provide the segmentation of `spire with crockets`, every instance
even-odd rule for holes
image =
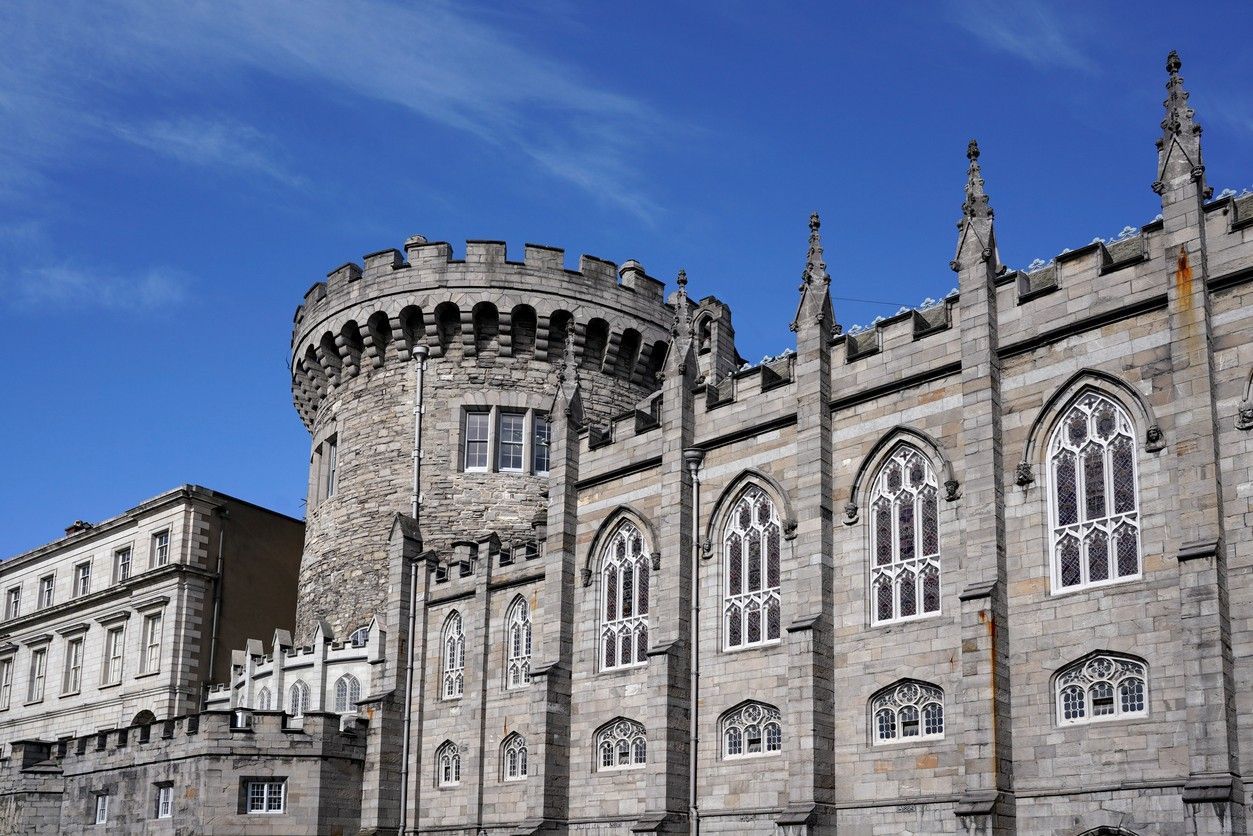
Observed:
[[[803,271],[799,288],[800,298],[795,317],[790,326],[791,330],[795,332],[809,324],[819,324],[831,320],[834,333],[839,334],[839,326],[835,324],[829,295],[830,277],[825,263],[820,231],[821,222],[817,212],[812,212],[809,221],[810,233],[805,267]]]
[[[1188,105],[1189,95],[1179,74],[1182,63],[1176,51],[1172,50],[1168,55],[1166,66],[1169,78],[1166,86],[1168,95],[1164,102],[1165,116],[1161,124],[1163,133],[1156,143],[1158,150],[1158,176],[1152,189],[1159,194],[1190,181],[1197,181],[1208,197],[1208,190],[1204,183],[1204,167],[1201,151],[1201,126],[1196,123],[1194,110]]]
[[[979,162],[980,152],[977,141],[972,139],[968,144],[967,157],[969,161],[967,181],[965,187],[965,199],[962,205],[962,216],[958,223],[959,237],[956,253],[952,266],[955,271],[972,257],[976,256],[983,261],[993,260],[993,269],[999,268],[999,258],[996,248],[993,220],[994,213],[989,203]]]

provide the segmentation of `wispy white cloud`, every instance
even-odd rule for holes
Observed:
[[[214,120],[201,117],[181,117],[167,120],[153,120],[137,123],[117,123],[111,126],[116,136],[135,145],[188,164],[218,168],[231,168],[264,175],[278,182],[295,187],[305,186],[306,179],[291,172],[278,158],[273,138],[248,125],[229,119]]]
[[[151,268],[135,275],[109,274],[70,264],[60,264],[6,273],[0,284],[6,305],[23,312],[47,308],[78,310],[99,310],[129,312],[147,312],[177,306],[187,300],[191,283],[189,275],[179,270],[170,268]]]
[[[1081,37],[1072,24],[1058,17],[1055,7],[1040,0],[957,0],[949,5],[954,22],[991,48],[1025,61],[1041,69],[1067,69],[1090,73],[1098,71],[1097,63],[1084,51]]]

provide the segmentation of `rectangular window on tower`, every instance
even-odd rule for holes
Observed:
[[[114,685],[120,683],[122,679],[125,626],[117,626],[108,630],[105,641],[105,651],[102,681],[102,685]]]
[[[465,415],[464,428],[464,470],[480,472],[486,471],[488,467],[488,454],[490,415],[488,411],[467,411]]]
[[[549,453],[551,436],[549,422],[547,416],[536,414],[534,418],[533,441],[533,470],[536,475],[547,475],[550,467],[550,458]]]
[[[328,498],[335,495],[337,482],[337,436],[331,436],[324,444],[324,460],[326,468],[326,477],[324,492],[324,496]]]
[[[166,530],[154,534],[152,538],[151,557],[151,565],[157,567],[168,565],[169,560],[170,531]]]
[[[28,688],[27,702],[32,703],[42,701],[44,696],[44,688],[46,676],[47,647],[32,650]]]
[[[155,613],[145,616],[143,624],[143,646],[141,650],[140,672],[147,674],[159,671],[162,627],[162,613]]]
[[[81,689],[82,659],[84,639],[80,637],[68,640],[65,647],[65,667],[63,675],[62,695],[77,694]]]
[[[522,472],[524,465],[523,457],[525,413],[501,412],[499,423],[499,440],[498,463],[499,470],[503,472]]]

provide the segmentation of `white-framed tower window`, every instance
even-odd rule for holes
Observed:
[[[623,718],[618,718],[600,729],[596,737],[598,771],[602,771],[643,768],[647,761],[647,743],[645,729],[643,725],[635,721]]]
[[[170,783],[157,784],[156,818],[160,819],[171,818],[173,810],[173,785]]]
[[[533,417],[533,470],[536,475],[548,475],[550,468],[551,427],[548,416],[537,413]]]
[[[437,782],[438,787],[451,787],[459,784],[461,775],[461,760],[459,748],[456,744],[450,741],[446,741],[436,750]]]
[[[1100,654],[1081,660],[1061,670],[1055,680],[1057,719],[1060,726],[1120,719],[1147,714],[1147,667],[1143,662],[1127,657],[1109,654]]]
[[[490,412],[486,410],[474,410],[465,412],[464,425],[465,425],[463,458],[465,472],[487,472],[489,465]]]
[[[145,615],[142,631],[143,645],[140,661],[140,673],[154,673],[159,671],[163,620],[161,612]]]
[[[609,540],[602,555],[601,581],[601,668],[605,670],[643,664],[647,661],[650,569],[643,538],[638,528],[629,522],[623,521]]]
[[[780,573],[781,551],[781,526],[775,505],[763,490],[751,486],[743,494],[732,509],[727,523],[724,543],[726,567],[726,580],[724,606],[724,638],[726,649],[737,649],[779,641],[781,634]]]
[[[1065,413],[1053,431],[1049,444],[1049,504],[1052,556],[1052,586],[1054,593],[1132,580],[1141,576],[1138,482],[1134,425],[1124,409],[1112,399],[1095,392],[1083,393]]]
[[[14,661],[13,657],[9,657],[4,659],[0,659],[0,710],[6,710],[10,707],[13,681]]]
[[[781,716],[778,708],[762,703],[753,701],[741,705],[725,714],[720,721],[723,758],[730,759],[778,754],[782,749],[782,735]]]
[[[67,640],[65,647],[65,664],[63,676],[62,694],[65,695],[78,693],[81,689],[84,640],[81,636]]]
[[[309,687],[301,680],[297,680],[289,687],[288,698],[288,714],[293,718],[302,718],[309,708]]]
[[[247,814],[281,814],[285,812],[285,780],[267,780],[263,781],[249,781],[247,785]]]
[[[44,696],[47,658],[48,653],[47,647],[32,650],[29,674],[27,702],[32,703],[42,701]]]
[[[502,472],[520,472],[524,470],[525,413],[505,411],[499,413],[498,442],[498,469]]]
[[[506,664],[506,689],[522,688],[530,683],[530,667],[532,644],[532,627],[529,601],[519,595],[511,604],[506,616],[507,659]]]
[[[944,695],[942,689],[930,684],[912,681],[905,681],[882,690],[872,697],[870,704],[872,729],[872,740],[875,746],[905,741],[942,738],[944,734]]]
[[[95,818],[94,823],[98,825],[107,823],[109,810],[109,794],[101,792],[96,794]]]
[[[444,625],[442,646],[443,652],[443,672],[441,693],[444,700],[460,699],[464,692],[465,640],[461,615],[455,609],[447,618]]]
[[[335,684],[335,711],[340,714],[356,711],[360,696],[360,682],[350,674],[346,674],[338,678]]]
[[[871,610],[875,624],[907,620],[940,613],[940,545],[938,519],[938,485],[930,461],[915,448],[902,444],[886,461],[875,478],[871,498]]]
[[[168,529],[163,531],[155,533],[152,537],[151,558],[152,565],[155,567],[165,566],[169,563],[170,533]]]
[[[502,743],[502,779],[506,781],[524,780],[528,773],[528,752],[525,739],[519,734],[515,732],[508,735]]]
[[[119,625],[108,629],[105,639],[105,655],[103,668],[102,685],[112,685],[120,683],[123,675],[124,661],[125,625]]]

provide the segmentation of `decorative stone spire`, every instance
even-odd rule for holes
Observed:
[[[575,337],[572,326],[564,341],[563,354],[557,370],[558,389],[555,400],[553,411],[562,410],[569,421],[576,426],[582,426],[584,419],[581,399],[577,357],[575,351]]]
[[[677,289],[673,297],[674,316],[671,328],[671,341],[663,372],[659,377],[664,378],[676,373],[680,375],[686,373],[689,357],[694,355],[695,347],[693,322],[694,318],[693,306],[686,290],[688,279],[684,269],[680,269],[676,278]]]
[[[810,233],[805,267],[802,273],[798,308],[790,328],[794,333],[809,323],[820,324],[828,319],[831,308],[829,294],[830,278],[824,259],[824,252],[821,241],[820,230],[821,222],[817,211],[810,214],[809,223]],[[833,333],[839,334],[839,326],[833,323],[834,329]]]
[[[1158,176],[1152,188],[1158,194],[1189,181],[1200,183],[1207,197],[1210,190],[1204,186],[1204,166],[1201,153],[1201,126],[1195,122],[1195,113],[1188,104],[1189,94],[1184,87],[1183,80],[1179,73],[1182,63],[1176,51],[1172,50],[1167,57],[1166,67],[1169,77],[1166,87],[1168,95],[1164,102],[1165,116],[1161,124],[1163,133],[1156,143],[1158,150]]]
[[[994,213],[989,203],[979,162],[980,151],[976,139],[968,142],[967,157],[969,161],[964,201],[962,205],[962,216],[958,223],[959,237],[955,258],[950,265],[955,272],[960,271],[961,266],[972,258],[993,262],[992,267],[999,270],[999,257],[996,251],[993,223]]]

